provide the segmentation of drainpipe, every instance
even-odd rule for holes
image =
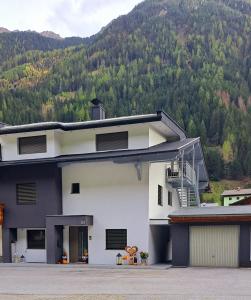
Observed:
[[[193,185],[195,185],[195,147],[193,144],[193,156],[192,160],[193,158],[192,165],[193,171],[192,178],[193,176],[192,181]]]
[[[183,181],[184,177],[183,178],[184,166],[184,150],[182,150],[181,157],[181,202],[183,205],[183,185],[184,185]]]

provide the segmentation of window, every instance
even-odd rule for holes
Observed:
[[[241,199],[239,198],[241,197],[237,196],[237,200]]]
[[[79,194],[80,192],[80,184],[78,183],[72,183],[71,190],[71,194]]]
[[[124,250],[127,245],[127,230],[125,229],[106,229],[106,249],[109,250]]]
[[[158,205],[163,206],[163,187],[160,185],[158,185]]]
[[[2,145],[0,143],[0,161],[2,161]]]
[[[27,230],[27,248],[30,249],[45,249],[45,230]]]
[[[36,187],[36,183],[24,183],[20,184],[17,184],[16,186],[16,190],[17,204],[35,204],[36,202],[37,194]]]
[[[99,134],[96,135],[96,150],[99,151],[104,151],[122,149],[128,149],[128,132],[116,132],[118,133]]]
[[[47,151],[46,140],[46,135],[43,135],[39,136],[23,137],[18,139],[18,146],[19,154],[29,154],[40,153],[44,153]]]
[[[232,197],[229,197],[229,200],[232,200]]]
[[[168,191],[168,205],[171,206],[172,206],[172,192]]]

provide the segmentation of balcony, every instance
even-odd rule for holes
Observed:
[[[183,181],[183,185],[184,187],[188,187],[196,185],[196,174],[194,170],[190,164],[187,161],[183,162],[183,163],[179,161],[171,163],[170,164],[166,170],[166,181],[174,187],[178,187],[181,186],[181,182]]]

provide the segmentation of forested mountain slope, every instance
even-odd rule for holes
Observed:
[[[0,33],[0,121],[16,124],[46,120],[76,121],[89,119],[89,100],[97,96],[104,102],[109,117],[153,112],[157,109],[162,108],[172,115],[187,131],[190,136],[200,136],[205,147],[210,175],[214,178],[227,177],[232,178],[251,175],[251,2],[247,0],[147,0],[135,8],[132,12],[113,21],[98,34],[84,41],[83,45],[67,48],[41,43],[42,47],[31,47],[32,41],[28,43],[29,47],[19,47],[16,41],[3,41],[2,36],[8,33]],[[61,42],[55,39],[53,43]],[[3,60],[2,53],[6,53]]]

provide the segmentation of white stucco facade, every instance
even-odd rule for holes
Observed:
[[[137,149],[143,149],[166,141],[166,138],[149,125],[147,124],[137,125],[128,125],[113,127],[90,129],[84,129],[71,131],[53,130],[19,133],[16,134],[0,135],[0,143],[2,147],[2,161],[19,160],[34,159],[56,157],[62,155],[82,154],[96,152],[96,134],[119,132],[128,131],[128,150]],[[42,135],[46,135],[46,146],[47,150],[45,153],[23,154],[19,154],[18,145],[18,139],[24,137],[40,136]]]
[[[138,181],[135,169],[132,164],[118,165],[111,162],[106,163],[84,164],[69,165],[62,168],[63,196],[63,215],[93,215],[94,219],[94,224],[88,228],[88,233],[89,239],[88,243],[89,253],[89,263],[94,264],[114,264],[116,254],[120,251],[116,250],[106,250],[105,233],[105,229],[127,229],[127,241],[128,245],[137,245],[142,251],[147,251],[148,243],[148,179],[148,165],[143,165],[142,180]],[[80,194],[75,195],[71,194],[71,182],[80,182]],[[63,245],[68,246],[65,240]],[[67,239],[67,232],[65,232],[65,238]]]
[[[158,251],[154,244],[159,242],[152,237],[153,230],[150,226],[150,219],[164,219],[167,225],[168,223],[167,216],[172,207],[168,206],[168,187],[165,183],[165,164],[153,164],[145,163],[142,167],[142,180],[138,179],[136,170],[133,164],[116,164],[112,162],[100,162],[96,163],[70,164],[62,168],[62,179],[63,215],[93,215],[94,220],[94,224],[88,228],[88,242],[89,264],[114,264],[117,253],[125,254],[124,250],[106,250],[106,237],[105,233],[106,229],[127,229],[127,244],[130,246],[136,245],[140,251],[146,251],[150,253],[149,262],[154,263],[158,258],[156,251]],[[64,231],[64,249],[69,255],[69,226],[65,226]],[[158,206],[158,184],[163,184],[163,206]],[[80,194],[71,194],[71,183],[80,183]],[[157,226],[154,230],[155,236],[159,234]],[[176,203],[175,194],[173,190],[173,203]]]
[[[31,263],[34,262],[46,263],[46,249],[28,249],[27,242],[27,230],[31,230],[31,229],[30,227],[29,229],[24,228],[21,228],[17,229],[17,240],[16,242],[12,244],[12,258],[14,259],[15,256],[21,257],[23,255],[25,258],[25,262]],[[31,228],[35,229],[37,228]],[[41,229],[43,228],[38,228]]]

